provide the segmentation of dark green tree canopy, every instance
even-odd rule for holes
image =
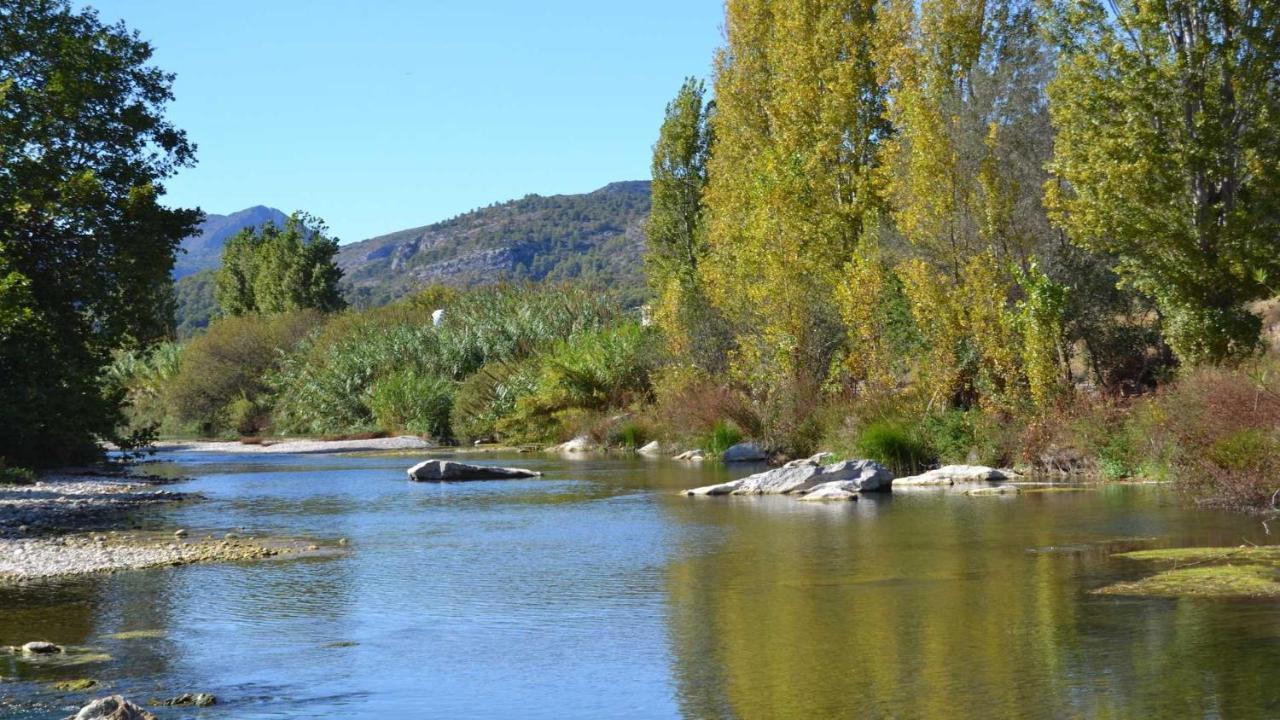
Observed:
[[[53,463],[94,451],[93,439],[111,436],[119,418],[118,398],[104,397],[95,383],[113,348],[146,344],[171,332],[173,302],[170,275],[176,247],[193,230],[200,212],[161,207],[162,180],[193,161],[194,146],[162,115],[171,95],[172,76],[150,65],[152,48],[122,24],[104,25],[93,10],[75,11],[67,0],[0,0],[0,307],[6,308],[0,320],[0,456],[15,462]]]
[[[326,235],[326,228],[322,221],[304,213],[294,213],[282,228],[270,222],[255,231],[246,228],[226,243],[216,282],[218,305],[224,314],[235,316],[254,313],[273,314],[303,309],[312,309],[328,312],[344,309],[345,305],[339,286],[342,274],[335,261],[339,241]]]

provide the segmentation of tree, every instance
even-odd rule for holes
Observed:
[[[337,240],[327,236],[323,222],[303,213],[293,213],[282,228],[269,221],[257,230],[245,229],[229,240],[224,248],[221,267],[216,277],[216,290],[219,307],[224,314],[235,316],[255,313],[274,314],[304,309],[332,312],[346,307],[339,286],[343,273],[334,261],[338,248]]]
[[[762,0],[731,0],[726,7],[727,46],[717,55],[715,74],[716,111],[712,123],[715,139],[705,197],[708,261],[699,266],[714,305],[730,321],[736,336],[735,374],[766,401],[809,406],[843,337],[832,293],[842,280],[840,271],[864,236],[867,218],[880,205],[871,172],[878,162],[878,146],[888,130],[883,114],[883,90],[875,75],[870,38],[878,4],[870,0],[847,3],[775,3]],[[793,412],[779,407],[784,424]]]
[[[193,231],[200,212],[162,208],[163,180],[193,161],[193,147],[182,132],[163,118],[171,93],[172,76],[150,65],[151,47],[122,24],[104,25],[93,10],[74,11],[67,0],[0,0],[0,457],[9,462],[42,465],[81,460],[98,452],[96,440],[113,438],[122,419],[119,393],[103,393],[96,383],[114,348],[143,346],[171,332],[172,293],[170,275],[177,243]]]
[[[1165,336],[1183,362],[1218,361],[1252,351],[1258,345],[1259,321],[1245,309],[1244,302],[1276,293],[1280,262],[1275,246],[1280,228],[1280,6],[1270,0],[1116,0],[1060,0],[1050,27],[1060,51],[1058,74],[1050,89],[1052,119],[1057,131],[1051,168],[1060,182],[1046,186],[1055,219],[1075,243],[1092,251],[1115,254],[1120,279],[1154,300],[1160,310]]]
[[[655,323],[662,329],[673,352],[707,369],[722,370],[729,341],[723,321],[711,306],[697,268],[708,252],[703,218],[703,198],[707,177],[707,160],[712,142],[710,123],[715,103],[704,102],[705,88],[701,81],[689,77],[668,106],[653,153],[651,190],[652,202],[647,227],[646,271],[656,302]]]
[[[1031,0],[889,0],[877,30],[877,67],[890,93],[886,111],[895,131],[885,145],[881,174],[896,229],[908,240],[918,255],[958,279],[970,258],[989,249],[1024,266],[1037,247],[1051,236],[1041,197],[1045,163],[1052,152],[1044,89],[1051,67]]]

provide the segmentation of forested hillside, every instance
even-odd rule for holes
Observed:
[[[194,234],[183,240],[175,260],[173,273],[175,280],[206,270],[216,269],[219,265],[223,246],[230,238],[243,229],[259,227],[269,221],[283,226],[287,215],[277,209],[259,205],[226,215],[207,213]]]
[[[358,306],[380,305],[430,284],[441,283],[464,288],[507,280],[557,281],[581,280],[618,290],[627,302],[636,303],[643,294],[644,223],[650,204],[648,181],[615,182],[588,194],[544,196],[535,195],[478,209],[436,224],[392,233],[342,247],[337,260],[349,285],[349,299]]]

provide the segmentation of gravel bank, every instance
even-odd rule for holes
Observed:
[[[244,444],[237,441],[222,442],[218,441],[162,442],[156,444],[157,450],[253,454],[270,454],[274,453],[297,454],[366,452],[374,451],[421,450],[438,447],[430,442],[415,436],[399,436],[395,437],[352,440],[268,440],[261,444]]]
[[[48,475],[35,484],[23,486],[0,485],[0,582],[18,582],[36,579],[195,563],[253,560],[285,555],[331,553],[308,541],[295,539],[257,539],[227,534],[218,538],[185,530],[141,531],[128,517],[130,513],[156,505],[201,499],[199,495],[158,489],[174,480],[145,476],[130,475],[122,471],[89,471],[83,474]]]

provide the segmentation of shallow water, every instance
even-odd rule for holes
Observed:
[[[525,455],[482,459],[544,470],[544,479],[443,485],[407,483],[403,475],[412,458],[180,454],[161,456],[194,478],[177,489],[203,492],[211,501],[146,515],[150,524],[188,527],[194,534],[233,531],[351,540],[346,556],[164,569],[0,589],[0,645],[42,638],[83,649],[82,664],[67,667],[0,656],[0,718],[61,718],[106,689],[139,700],[190,692],[214,692],[220,704],[207,710],[157,710],[160,718],[827,718],[1280,718],[1280,602],[1122,598],[1090,595],[1092,589],[1145,574],[1148,567],[1108,555],[1142,547],[1276,542],[1253,517],[1184,509],[1159,486],[1109,486],[1093,491],[976,498],[917,492],[837,504],[805,503],[786,498],[685,498],[672,492],[750,471],[626,459],[572,461]],[[78,676],[100,679],[107,687],[95,693],[59,693],[49,682]]]

